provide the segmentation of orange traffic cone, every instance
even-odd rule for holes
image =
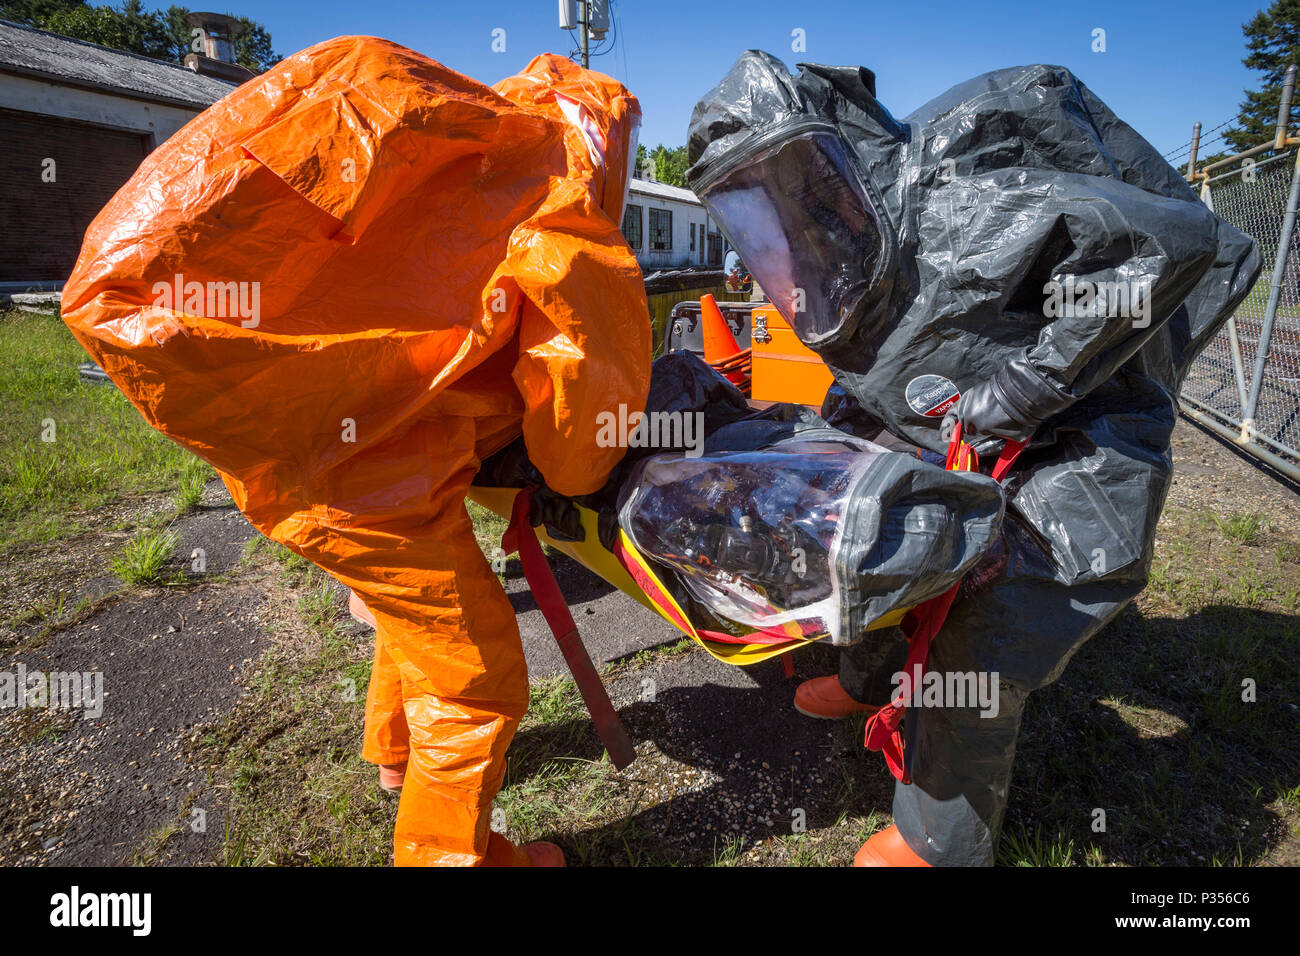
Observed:
[[[715,367],[742,351],[721,312],[712,294],[705,294],[701,299],[701,313],[704,354],[705,361]],[[747,377],[744,370],[738,369],[722,372],[728,380],[738,385],[742,384]]]

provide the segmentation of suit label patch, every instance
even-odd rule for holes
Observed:
[[[942,417],[949,408],[956,403],[960,396],[955,384],[944,376],[932,374],[925,374],[913,378],[906,386],[905,397],[908,404],[915,412],[926,417]]]

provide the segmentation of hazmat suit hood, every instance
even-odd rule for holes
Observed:
[[[1261,263],[1253,242],[1209,211],[1157,152],[1063,67],[1036,65],[991,72],[959,85],[899,122],[876,100],[874,75],[864,68],[803,64],[795,75],[770,54],[750,50],[695,108],[689,133],[690,183],[802,341],[821,355],[847,394],[891,432],[937,452],[944,446],[938,425],[965,392],[981,408],[990,433],[1022,440],[1135,358],[1172,393],[1194,356],[1250,289]]]
[[[585,155],[590,165],[589,177],[594,198],[609,219],[620,224],[638,148],[641,113],[638,101],[621,85],[558,56],[547,54],[534,58],[522,72],[495,83],[492,90],[517,104],[550,112],[564,118],[585,148],[572,151],[575,156]]]
[[[690,183],[726,231],[764,289],[810,347],[834,350],[853,338],[870,342],[882,331],[873,326],[885,316],[900,260],[897,199],[888,186],[910,133],[875,100],[875,77],[868,69],[810,66],[794,77],[770,54],[751,50],[695,109],[689,139]],[[871,143],[873,162],[866,167],[853,157],[841,127],[859,141]]]

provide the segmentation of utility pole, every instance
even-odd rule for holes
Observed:
[[[578,0],[579,12],[579,26],[581,34],[581,63],[584,68],[589,68],[589,38],[590,16],[590,0]]]
[[[559,19],[560,27],[565,30],[580,30],[579,47],[582,66],[587,69],[590,65],[590,40],[594,37],[598,44],[603,40],[611,25],[610,6],[609,0],[559,0]]]

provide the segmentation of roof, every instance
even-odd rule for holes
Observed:
[[[196,73],[183,66],[78,40],[0,19],[0,73],[17,74],[159,103],[204,109],[234,89],[236,84]]]
[[[697,196],[690,190],[669,185],[661,182],[634,178],[629,183],[629,193],[638,193],[660,199],[677,201],[695,205],[702,205]]]

